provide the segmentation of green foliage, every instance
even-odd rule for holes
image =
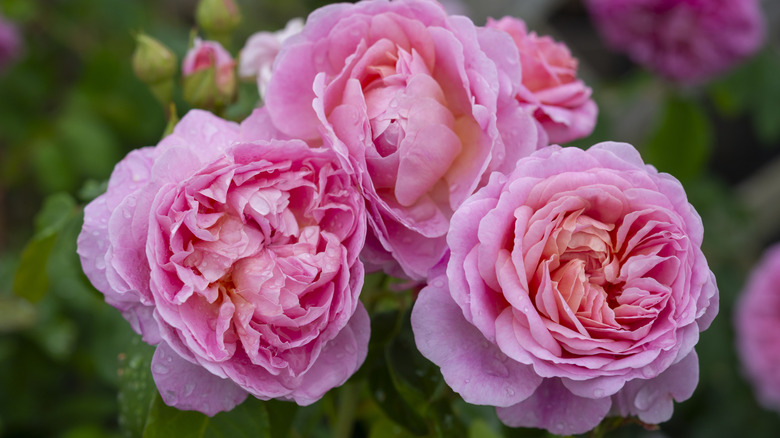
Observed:
[[[211,418],[203,414],[192,411],[182,411],[165,405],[157,394],[152,403],[143,434],[143,438],[166,438],[174,436],[198,438],[263,438],[271,436],[268,415],[263,402],[253,398],[249,399],[229,412],[222,412]]]
[[[60,232],[67,222],[76,216],[75,201],[66,194],[59,194],[48,197],[36,219],[36,234],[24,249],[13,285],[14,292],[19,296],[33,302],[38,302],[49,289],[49,278],[45,268],[52,250]]]
[[[735,116],[746,112],[750,113],[755,131],[755,135],[766,145],[776,145],[780,139],[780,104],[780,83],[777,79],[780,75],[780,53],[777,48],[770,46],[761,53],[748,61],[711,87],[711,96],[718,109],[727,116]]]
[[[694,101],[674,96],[667,99],[662,112],[660,125],[652,134],[644,149],[644,157],[647,162],[653,164],[661,171],[669,173],[682,181],[687,181],[699,175],[710,153],[712,140],[712,130],[708,117],[701,107]]]

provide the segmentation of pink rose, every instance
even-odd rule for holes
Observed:
[[[764,40],[764,26],[759,3],[755,0],[587,0],[586,4],[594,21],[606,42],[617,50],[625,52],[635,61],[675,81],[695,83],[702,81],[726,70],[758,50]]]
[[[493,174],[488,185],[469,198],[454,214],[447,240],[452,251],[445,272],[443,265],[420,294],[411,317],[418,349],[440,367],[447,383],[469,403],[498,406],[498,416],[506,425],[543,428],[559,435],[582,433],[595,427],[606,415],[635,416],[651,424],[670,418],[674,400],[685,400],[692,394],[698,379],[698,362],[693,346],[717,313],[717,286],[701,250],[702,224],[678,180],[643,163],[637,151],[626,143],[602,143],[587,150],[551,146],[520,160],[511,175]]]
[[[18,58],[21,51],[22,42],[17,29],[15,25],[5,19],[4,17],[0,16],[0,72],[9,66]]]
[[[777,368],[780,363],[780,245],[775,245],[766,251],[761,261],[754,269],[737,303],[735,315],[736,343],[737,350],[747,377],[751,382],[761,404],[767,408],[780,412],[780,375]]]
[[[302,32],[286,41],[276,61],[265,104],[274,123],[284,134],[333,148],[358,177],[367,201],[370,231],[363,256],[370,268],[383,268],[394,275],[422,279],[447,251],[445,238],[452,212],[477,188],[486,181],[488,172],[510,166],[519,158],[536,149],[539,140],[534,122],[513,98],[519,86],[520,66],[516,48],[506,33],[477,27],[466,17],[448,16],[439,3],[423,0],[373,1],[325,6],[310,15]]]
[[[185,88],[188,77],[200,72],[213,68],[214,70],[214,82],[219,93],[223,96],[232,96],[235,92],[236,86],[235,71],[236,63],[228,51],[226,51],[221,44],[215,41],[204,41],[196,37],[192,48],[190,48],[182,62],[182,74],[185,79]]]
[[[533,32],[529,33],[523,20],[511,17],[505,17],[497,21],[489,17],[487,27],[501,30],[510,34],[518,48],[522,67],[522,82],[524,86],[519,89],[517,97],[522,106],[532,113],[545,130],[551,143],[562,143],[589,136],[595,127],[598,109],[591,97],[592,90],[577,76],[578,61],[573,57],[565,44],[556,42],[548,36],[539,36]]]
[[[365,272],[358,256],[365,239],[365,212],[362,198],[331,150],[310,148],[299,140],[248,141],[260,130],[249,130],[203,111],[193,110],[180,121],[173,133],[156,146],[133,151],[115,167],[106,193],[86,206],[84,226],[78,240],[78,252],[89,280],[150,344],[158,344],[152,363],[153,376],[165,403],[179,408],[197,410],[210,415],[232,408],[250,394],[262,399],[290,399],[302,405],[310,404],[353,374],[365,358],[370,327],[367,313],[358,300]],[[261,123],[263,112],[258,110],[247,122]]]
[[[239,75],[244,78],[248,78],[256,80],[261,98],[265,96],[267,85],[271,77],[273,64],[283,42],[292,36],[301,32],[305,21],[300,18],[294,18],[288,22],[284,29],[276,32],[261,31],[251,35],[242,49],[239,59]]]

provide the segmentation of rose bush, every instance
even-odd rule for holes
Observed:
[[[356,175],[366,198],[369,218],[369,234],[363,257],[371,269],[381,268],[392,274],[421,280],[446,252],[445,238],[452,212],[477,188],[486,182],[489,171],[510,169],[516,160],[538,148],[540,140],[534,121],[515,100],[522,76],[517,48],[505,32],[477,27],[466,17],[448,16],[439,3],[422,0],[375,1],[325,6],[310,15],[301,33],[287,40],[278,55],[266,97],[266,107],[275,126],[285,135],[332,148]]]
[[[762,259],[754,269],[737,302],[735,314],[736,348],[746,376],[752,384],[758,399],[766,408],[780,412],[780,376],[778,372],[778,363],[780,363],[780,246],[776,245],[767,250]]]
[[[516,97],[523,107],[536,118],[549,138],[549,143],[562,143],[589,136],[595,127],[598,109],[591,97],[592,91],[577,75],[578,61],[574,58],[566,45],[555,41],[550,36],[539,36],[534,32],[528,32],[525,23],[520,19],[508,16],[497,20],[489,18],[486,26],[507,32],[518,47],[522,69],[522,84]]]
[[[717,313],[717,286],[701,250],[702,223],[677,180],[644,164],[632,145],[605,142],[587,150],[551,146],[520,160],[509,177],[495,172],[486,186],[464,202],[454,214],[447,238],[451,252],[448,263],[435,269],[413,308],[412,324],[419,350],[440,367],[446,382],[469,403],[497,406],[500,420],[511,426],[539,427],[561,435],[585,432],[595,427],[606,415],[635,416],[651,424],[669,419],[675,401],[689,398],[698,381],[698,365],[694,345]]]
[[[106,192],[86,206],[84,226],[77,243],[84,271],[109,304],[117,308],[146,342],[158,345],[152,361],[153,377],[165,403],[184,409],[195,409],[210,415],[232,408],[249,394],[262,399],[277,398],[290,399],[304,406],[317,400],[329,389],[341,384],[357,369],[365,358],[369,333],[369,319],[358,299],[364,271],[358,256],[366,234],[364,201],[330,150],[312,149],[300,141],[265,141],[273,132],[263,129],[264,112],[256,111],[242,126],[194,109],[156,146],[133,151],[115,167]]]
[[[586,0],[586,5],[599,31],[609,45],[628,54],[633,60],[675,81],[696,83],[705,80],[729,68],[757,51],[764,39],[764,24],[758,0]]]

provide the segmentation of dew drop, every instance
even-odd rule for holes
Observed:
[[[593,393],[595,398],[603,398],[604,396],[604,390],[600,388],[596,388]]]
[[[512,397],[517,393],[511,388],[506,388],[505,391],[506,396],[511,397]]]
[[[166,390],[166,396],[165,400],[166,404],[175,406],[178,402],[178,394],[175,392],[171,390]]]
[[[167,366],[163,364],[158,361],[154,363],[152,367],[152,371],[156,374],[161,375],[166,374],[169,372],[169,368]]]
[[[132,218],[132,214],[129,210],[125,209],[123,209],[123,217],[126,219],[130,219]]]
[[[95,266],[98,270],[102,270],[106,268],[106,266],[105,262],[103,258],[98,258],[95,262]]]
[[[129,207],[135,207],[136,205],[136,198],[134,197],[131,197],[127,198],[126,202]]]
[[[195,384],[191,382],[186,384],[183,395],[186,397],[190,395],[191,395],[195,388]]]

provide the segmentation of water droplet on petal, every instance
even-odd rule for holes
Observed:
[[[178,394],[175,392],[171,390],[166,390],[166,404],[171,405],[176,405],[178,402]]]
[[[166,374],[169,372],[169,368],[165,365],[158,361],[154,363],[152,367],[152,371],[159,375]]]
[[[596,388],[593,392],[595,398],[603,398],[604,396],[604,390],[600,388]]]

